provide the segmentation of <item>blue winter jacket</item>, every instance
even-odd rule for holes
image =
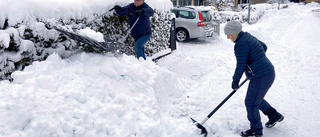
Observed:
[[[246,32],[240,32],[237,39],[235,43],[234,49],[237,62],[237,64],[233,78],[233,80],[239,81],[244,72],[246,72],[247,77],[258,78],[265,75],[270,73],[270,72],[274,71],[274,67],[267,57],[266,58],[265,52],[267,51],[267,47],[265,43],[262,42],[250,34]],[[252,71],[253,74],[249,73],[249,70]]]
[[[130,4],[124,7],[122,7],[122,10],[115,12],[121,16],[128,15],[129,17],[130,28],[131,27],[132,27],[136,20],[139,18],[139,20],[136,25],[135,25],[131,31],[131,33],[132,37],[136,40],[142,36],[145,35],[150,34],[152,33],[150,23],[150,17],[153,16],[153,9],[150,7],[145,3],[137,7],[133,3]],[[138,17],[134,14],[136,10],[140,10],[141,8],[144,12],[144,14]]]

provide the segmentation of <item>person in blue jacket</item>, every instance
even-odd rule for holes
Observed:
[[[151,30],[150,21],[149,17],[153,16],[154,12],[152,8],[145,3],[145,0],[134,0],[134,2],[124,7],[122,7],[118,5],[114,6],[115,12],[121,16],[125,16],[125,15],[129,16],[129,20],[130,26],[131,28],[133,26],[137,19],[139,19],[135,26],[131,29],[131,34],[135,41],[135,49],[136,55],[138,59],[141,57],[146,60],[144,47],[148,40],[150,39],[152,31]]]
[[[234,47],[234,51],[236,58],[236,68],[233,77],[232,85],[232,89],[239,89],[239,82],[244,72],[250,81],[245,99],[245,104],[247,113],[247,117],[250,123],[250,129],[246,131],[241,132],[241,136],[245,137],[252,136],[259,137],[263,135],[263,129],[259,112],[260,109],[264,114],[268,116],[269,120],[265,125],[268,129],[269,128],[273,127],[277,122],[281,122],[284,118],[280,113],[267,102],[264,98],[269,89],[272,85],[274,81],[275,77],[275,73],[274,66],[266,56],[267,47],[266,44],[256,38],[249,33],[242,31],[242,26],[239,22],[235,21],[230,21],[225,25],[224,31],[227,36],[227,38],[231,40],[235,43]]]

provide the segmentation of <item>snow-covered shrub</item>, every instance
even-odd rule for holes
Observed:
[[[157,10],[154,10],[154,14],[150,19],[152,31],[152,34],[150,39],[145,46],[145,52],[147,56],[150,56],[164,49],[168,48],[169,44],[170,30],[171,23],[168,17],[169,12],[165,12]],[[128,17],[124,16],[119,16],[116,14],[111,15],[113,16],[104,16],[101,20],[96,22],[89,26],[92,29],[96,31],[102,32],[105,36],[109,38],[109,39],[116,40],[120,39],[125,36],[130,28],[129,24]],[[130,34],[128,38],[127,36],[126,42],[123,46],[118,49],[118,52],[123,53],[125,53],[129,55],[133,55],[135,54],[134,49],[134,39],[133,39]]]
[[[247,4],[242,4],[238,6],[240,7],[238,8],[243,9],[239,12],[233,11],[221,11],[218,13],[215,12],[213,16],[215,17],[213,18],[220,19],[221,24],[222,23],[225,23],[231,20],[235,20],[240,22],[243,23],[248,21],[248,13],[249,5]],[[278,4],[253,4],[255,5],[251,5],[250,16],[250,23],[256,23],[265,12],[267,10],[273,9],[277,9],[278,8]],[[280,8],[287,8],[288,6],[289,5],[283,4],[282,4]]]
[[[158,52],[167,48],[168,48],[169,44],[170,36],[170,29],[171,25],[172,25],[170,20],[169,17],[170,12],[161,12],[157,10],[155,10],[155,13],[151,20],[152,33],[151,38],[148,42],[146,48],[146,54],[148,55],[152,55]]]
[[[29,65],[34,61],[41,61],[46,59],[50,54],[56,53],[63,58],[66,58],[81,51],[94,52],[102,53],[94,49],[87,45],[73,41],[56,31],[52,26],[56,25],[65,27],[72,31],[72,28],[79,30],[87,22],[86,18],[80,19],[76,19],[72,18],[68,20],[64,19],[50,19],[44,20],[34,17],[34,18],[23,21],[13,25],[8,25],[7,20],[3,26],[4,30],[0,30],[0,80],[7,79],[11,79],[10,74],[16,70],[22,70],[25,66]],[[170,11],[161,11],[155,10],[154,16],[150,18],[153,33],[149,41],[146,45],[145,50],[147,56],[150,56],[164,49],[168,48],[169,44],[170,30],[171,23],[167,15]],[[107,15],[87,26],[93,30],[103,33],[107,37],[114,40],[117,40],[125,36],[130,28],[129,27],[128,18],[119,16],[115,14]],[[133,38],[129,35],[125,44],[117,49],[119,53],[124,53],[128,55],[135,55]]]
[[[5,30],[0,30],[0,80],[5,79],[9,79],[10,77],[11,72],[15,70],[20,70],[24,68],[24,66],[31,64],[33,60],[33,56],[36,52],[34,45],[34,43],[28,40],[25,40],[21,38],[21,33],[17,30],[21,30],[20,28],[16,29],[12,27],[9,28]]]

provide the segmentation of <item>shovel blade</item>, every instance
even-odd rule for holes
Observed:
[[[201,129],[201,136],[203,133],[204,137],[207,137],[208,132],[207,131],[205,127],[192,118],[190,117],[194,124],[200,129]]]

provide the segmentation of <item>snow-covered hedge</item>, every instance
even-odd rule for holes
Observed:
[[[154,11],[154,15],[150,18],[151,23],[152,31],[153,32],[150,39],[147,43],[145,48],[145,52],[147,56],[150,56],[164,49],[168,48],[169,43],[170,29],[171,23],[168,17],[170,11],[160,11],[155,9]],[[118,16],[118,15],[114,13],[113,15],[103,17],[102,20],[97,22],[90,26],[90,28],[96,31],[104,33],[103,34],[103,35],[111,39],[115,40],[120,39],[126,35],[128,30],[130,29],[129,26],[128,17]],[[117,50],[121,53],[125,53],[129,55],[133,55],[135,54],[134,49],[134,40],[131,36],[126,39],[126,44],[119,49]]]
[[[66,41],[66,39],[62,40],[62,36],[54,30],[46,28],[44,23],[40,22],[35,22],[31,23],[20,23],[13,26],[4,25],[5,30],[0,30],[0,79],[10,79],[10,75],[12,71],[18,70],[22,70],[25,66],[30,64],[34,61],[40,61],[45,59],[51,54],[55,52],[59,54],[62,57],[69,57],[74,52],[73,48],[78,49],[75,43],[71,43],[70,41]]]
[[[50,54],[55,53],[59,54],[63,59],[81,51],[94,51],[90,47],[69,39],[50,27],[53,24],[68,28],[79,28],[83,25],[112,8],[115,5],[124,6],[134,1],[128,0],[109,1],[101,0],[96,0],[89,2],[85,0],[46,0],[48,1],[36,0],[31,1],[29,0],[5,0],[0,3],[0,80],[5,79],[11,79],[10,74],[16,70],[22,70],[25,66],[30,64],[34,61],[38,61],[45,60]],[[167,15],[173,6],[170,0],[148,0],[147,3],[155,10],[155,14],[151,19],[153,34],[146,46],[146,53],[149,57],[163,49],[168,48],[169,42],[169,36],[170,22]],[[106,36],[116,40],[125,36],[129,28],[128,18],[119,16],[111,12],[87,27],[102,33]],[[120,53],[124,53],[130,55],[134,55],[133,39],[129,36],[125,45],[119,49]]]

